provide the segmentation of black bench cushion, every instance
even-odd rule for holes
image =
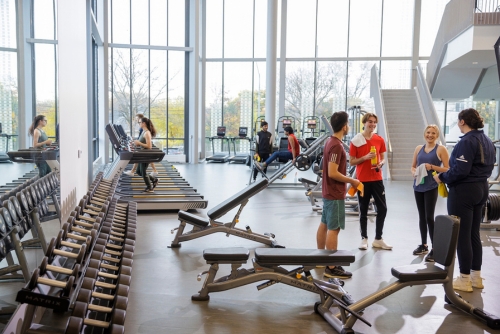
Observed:
[[[435,219],[434,230],[433,255],[436,262],[444,266],[450,266],[455,257],[458,239],[459,229],[459,225],[460,223],[458,218],[446,215],[438,215]]]
[[[310,249],[271,248],[257,248],[255,251],[255,259],[259,264],[276,265],[334,265],[338,264],[347,265],[355,261],[355,257],[352,252],[343,250],[332,251],[328,250]]]
[[[233,247],[229,248],[222,248],[208,249],[204,250],[203,255],[204,259],[208,261],[247,261],[249,257],[249,250],[245,248],[241,247]]]
[[[210,210],[209,210],[207,214],[210,219],[214,220],[221,217],[244,201],[250,198],[268,186],[268,180],[264,178],[257,182],[256,182],[242,190]]]
[[[181,210],[178,212],[178,216],[180,220],[184,220],[187,221],[192,224],[201,227],[205,227],[209,225],[209,220],[187,212]]]
[[[445,279],[447,276],[447,270],[441,268],[432,264],[414,264],[405,266],[393,267],[391,270],[392,275],[397,278],[402,282],[415,281],[433,280],[440,279]]]

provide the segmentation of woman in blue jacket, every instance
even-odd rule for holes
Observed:
[[[480,226],[482,218],[482,209],[488,198],[488,179],[491,175],[495,161],[495,147],[489,138],[480,129],[484,127],[483,119],[475,109],[470,108],[461,111],[458,116],[458,124],[460,131],[464,134],[456,145],[450,157],[449,170],[434,177],[437,183],[445,182],[449,188],[449,194],[447,204],[448,214],[458,216],[460,220],[460,226],[457,249],[457,253],[460,272],[460,276],[453,280],[453,289],[470,292],[475,288],[482,289],[483,285],[480,273],[482,262],[482,248],[480,236]]]

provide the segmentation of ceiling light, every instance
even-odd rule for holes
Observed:
[[[472,64],[476,65],[477,64],[479,63],[477,62],[472,62]]]

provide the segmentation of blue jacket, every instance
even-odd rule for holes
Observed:
[[[450,169],[446,172],[439,174],[440,180],[452,187],[462,183],[479,182],[486,181],[491,175],[496,159],[494,146],[490,139],[484,134],[482,130],[472,130],[463,135],[451,154],[449,163]]]

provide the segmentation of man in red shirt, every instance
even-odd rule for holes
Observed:
[[[349,132],[348,119],[348,114],[343,111],[333,113],[330,120],[334,133],[325,143],[322,167],[324,176],[322,180],[322,186],[323,208],[321,222],[318,228],[317,235],[317,243],[318,249],[337,250],[338,242],[338,235],[341,229],[345,229],[345,205],[346,183],[351,183],[356,189],[360,181],[346,176],[346,168],[347,156],[341,139]],[[347,271],[340,266],[330,266],[325,269],[324,277],[333,277],[350,278],[353,274]]]
[[[260,171],[264,173],[264,169],[275,160],[278,158],[285,160],[291,160],[294,165],[296,157],[300,154],[300,147],[299,143],[297,139],[293,133],[295,133],[291,127],[285,127],[284,130],[285,135],[288,137],[288,151],[277,151],[272,154],[263,164],[257,163],[255,165]]]
[[[385,162],[385,155],[386,149],[385,142],[383,138],[374,133],[377,125],[378,119],[376,115],[372,113],[368,113],[363,116],[362,121],[364,127],[362,133],[356,135],[352,140],[350,146],[350,162],[351,166],[356,166],[356,178],[364,184],[364,195],[362,198],[358,192],[358,197],[360,221],[360,229],[362,240],[359,249],[364,250],[368,249],[367,221],[367,213],[371,197],[373,197],[377,208],[376,225],[376,232],[375,239],[372,244],[372,247],[390,250],[392,246],[386,243],[382,238],[383,229],[387,210],[384,187],[381,169]]]

